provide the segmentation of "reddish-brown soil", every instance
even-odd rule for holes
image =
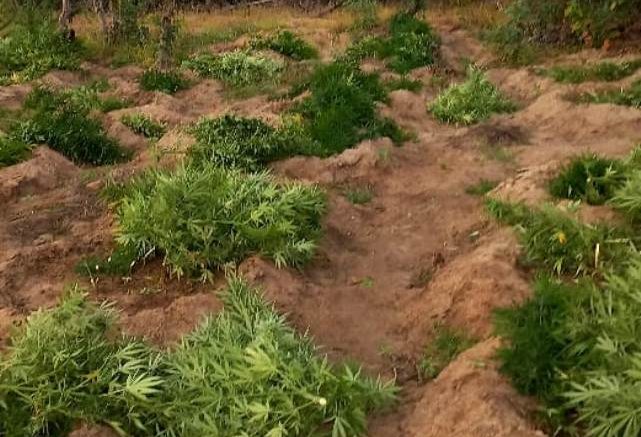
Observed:
[[[372,420],[369,437],[438,437],[543,436],[532,419],[535,403],[518,395],[497,371],[493,355],[500,341],[492,337],[492,309],[523,301],[529,294],[529,276],[517,267],[518,243],[510,231],[500,229],[484,216],[482,199],[466,194],[465,189],[483,179],[503,181],[495,190],[496,196],[535,203],[546,199],[545,181],[566,158],[587,151],[623,156],[641,137],[641,110],[607,105],[578,105],[564,99],[569,93],[592,89],[597,85],[562,86],[526,70],[492,69],[489,77],[521,107],[518,111],[469,128],[439,125],[426,111],[426,105],[438,92],[428,85],[418,94],[397,90],[381,112],[416,134],[416,140],[395,148],[387,138],[366,142],[333,158],[294,158],[272,165],[277,176],[322,184],[329,192],[329,211],[324,222],[324,236],[314,260],[302,270],[278,269],[271,263],[253,256],[238,267],[241,274],[264,289],[267,297],[302,331],[307,329],[333,360],[358,359],[368,372],[396,378],[402,390],[398,406]],[[113,217],[97,192],[107,176],[123,178],[155,163],[173,165],[193,140],[180,127],[201,117],[233,111],[274,121],[284,105],[262,97],[233,101],[225,98],[220,83],[206,80],[172,97],[138,90],[136,79],[139,69],[128,67],[115,70],[87,64],[89,77],[107,76],[114,94],[134,100],[136,107],[106,115],[103,121],[111,134],[137,153],[131,162],[111,168],[80,168],[44,146],[36,150],[31,160],[0,171],[0,342],[6,343],[10,327],[36,309],[53,305],[67,284],[78,280],[94,298],[116,300],[124,330],[159,344],[172,344],[207,315],[222,307],[213,291],[224,283],[204,284],[170,278],[159,261],[150,262],[128,278],[94,280],[76,275],[74,265],[85,255],[107,252],[112,245]],[[417,363],[436,323],[456,327],[478,338],[480,343],[457,358],[433,382],[421,382],[417,374]],[[463,59],[477,59],[489,65],[492,56],[464,31],[441,26],[444,57],[455,81]],[[136,110],[168,123],[170,132],[153,147],[121,125],[120,114]],[[18,109],[30,86],[0,87],[0,106]],[[369,204],[353,205],[342,195],[346,187],[369,186],[375,195]],[[53,84],[80,83],[79,75],[54,73],[46,77]],[[80,428],[74,436],[106,435],[103,431]],[[424,69],[412,73],[428,84],[432,71]],[[599,217],[597,210],[585,212]]]

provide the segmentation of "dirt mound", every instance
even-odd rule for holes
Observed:
[[[475,249],[457,257],[437,271],[430,283],[409,307],[407,320],[409,326],[420,326],[424,328],[412,330],[423,339],[435,324],[439,323],[461,329],[480,339],[488,337],[492,331],[492,312],[495,308],[508,306],[522,301],[530,295],[528,280],[519,271],[516,267],[519,250],[518,244],[510,230],[504,229],[493,233],[479,240]]]
[[[121,326],[126,333],[149,340],[154,343],[164,345],[174,343],[184,335],[193,330],[207,315],[216,313],[222,308],[222,304],[213,292],[196,294],[177,297],[167,305],[148,309],[143,309],[133,314],[124,314],[121,318]]]
[[[156,143],[155,148],[159,156],[159,165],[166,168],[171,168],[181,162],[192,145],[195,144],[196,140],[193,136],[189,134],[182,128],[177,128],[169,131]]]
[[[15,84],[17,85],[4,86],[0,87],[0,108],[4,108],[10,110],[17,110],[21,109],[25,99],[33,87],[29,84]]]
[[[496,339],[489,339],[464,352],[441,373],[435,381],[426,386],[422,398],[406,420],[404,437],[443,437],[447,436],[466,437],[542,437],[546,435],[532,426],[530,415],[535,407],[532,401],[518,395],[507,380],[498,373],[493,356],[500,342]]]
[[[549,199],[550,197],[547,186],[549,180],[557,174],[560,164],[559,162],[554,161],[546,164],[520,169],[515,176],[500,183],[495,189],[490,192],[490,196],[504,201],[515,202],[522,202],[529,205],[537,205]]]
[[[41,146],[34,150],[32,158],[24,162],[0,170],[0,202],[7,202],[13,198],[29,195],[56,188],[79,174],[79,170],[76,166],[61,155],[45,146]]]
[[[275,163],[271,166],[275,171],[287,177],[309,182],[314,182],[324,184],[336,184],[348,182],[360,182],[368,180],[375,169],[394,146],[388,138],[369,140],[362,143],[355,148],[346,150],[340,154],[329,158],[323,159],[315,157],[296,157]]]
[[[69,434],[69,437],[118,437],[118,434],[110,428],[105,426],[99,425],[93,425],[83,424],[78,427]]]

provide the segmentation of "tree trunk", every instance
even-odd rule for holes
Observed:
[[[174,22],[175,8],[175,0],[168,0],[164,8],[164,10],[160,25],[160,38],[157,56],[156,68],[161,71],[166,71],[170,69],[172,65],[172,54],[176,31]]]
[[[71,19],[72,13],[70,0],[62,0],[62,5],[61,12],[58,19],[58,24],[60,31],[67,35],[69,32],[69,26]]]

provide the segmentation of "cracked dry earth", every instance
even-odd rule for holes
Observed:
[[[397,149],[386,139],[368,141],[333,158],[294,158],[273,164],[273,171],[282,177],[322,184],[329,192],[329,211],[324,222],[324,235],[315,260],[301,271],[275,268],[270,262],[252,257],[238,267],[243,276],[263,288],[267,297],[301,330],[308,330],[333,360],[357,359],[368,372],[396,378],[402,390],[398,406],[371,419],[368,437],[532,437],[545,435],[532,418],[537,407],[533,401],[519,396],[498,370],[493,357],[500,340],[492,337],[492,309],[523,301],[530,294],[529,274],[518,267],[519,246],[511,231],[497,227],[484,215],[482,199],[466,194],[465,189],[483,179],[503,181],[494,193],[504,198],[536,203],[546,199],[545,179],[566,158],[588,151],[617,156],[626,154],[641,137],[641,110],[607,105],[578,105],[563,99],[571,91],[587,91],[598,85],[562,86],[527,69],[489,69],[489,78],[520,106],[518,111],[469,128],[440,125],[426,112],[425,105],[437,92],[428,86],[419,94],[396,90],[382,112],[416,134],[416,140]],[[105,177],[125,177],[157,161],[170,166],[193,140],[174,128],[157,144],[161,157],[153,156],[144,141],[123,128],[116,113],[104,116],[109,132],[137,154],[132,162],[112,168],[80,169],[43,145],[29,161],[0,170],[0,342],[6,342],[9,329],[36,308],[53,305],[67,283],[82,280],[94,298],[114,300],[121,311],[122,329],[160,344],[170,344],[194,327],[203,316],[222,307],[212,290],[223,283],[205,284],[170,279],[158,261],[151,262],[126,279],[102,279],[91,285],[73,273],[73,265],[84,256],[109,250],[114,219],[97,195]],[[108,77],[115,93],[132,99],[138,106],[124,111],[144,111],[176,128],[203,115],[215,115],[230,111],[273,120],[282,107],[261,97],[231,102],[223,99],[220,84],[207,80],[172,97],[138,91],[135,78],[139,71],[132,67],[112,70],[89,65],[92,75]],[[419,382],[416,364],[436,322],[471,332],[480,342],[461,355],[432,382]],[[471,58],[490,62],[491,55],[463,31],[435,23],[443,41],[444,59],[455,73],[460,59]],[[341,194],[346,186],[370,186],[375,196],[368,205],[353,205]],[[30,86],[0,87],[0,106],[19,106]],[[50,73],[44,80],[56,83],[79,83],[80,79],[69,73]],[[76,437],[110,435],[108,429],[84,427],[74,432]],[[419,69],[412,74],[427,83],[432,71]]]

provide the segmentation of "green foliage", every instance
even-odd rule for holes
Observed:
[[[626,106],[630,106],[636,108],[641,108],[641,80],[637,80],[626,89],[610,90],[601,91],[591,94],[584,94],[579,97],[579,102],[603,104],[613,104]]]
[[[614,194],[611,201],[613,207],[621,211],[630,219],[635,222],[639,222],[641,219],[641,171],[636,170],[631,172],[627,180]]]
[[[221,268],[230,263],[241,261],[250,254],[257,253],[273,259],[278,266],[302,264],[313,256],[320,230],[320,220],[325,208],[324,196],[318,189],[297,184],[278,185],[265,173],[248,175],[210,165],[204,165],[198,168],[191,166],[170,174],[152,170],[141,182],[134,181],[118,204],[118,242],[126,246],[135,247],[143,254],[155,249],[163,254],[165,262],[176,275],[198,275],[207,279],[213,270]]]
[[[433,103],[428,106],[428,110],[441,122],[468,125],[489,119],[492,114],[511,112],[515,110],[515,105],[506,98],[500,92],[485,76],[482,71],[475,68],[469,68],[467,79],[463,84],[452,85],[442,92]]]
[[[211,77],[222,81],[234,87],[242,87],[275,81],[283,70],[284,66],[281,62],[275,60],[258,53],[254,54],[248,51],[237,50],[232,52],[228,52],[216,55],[210,54],[201,54],[183,62],[184,66],[195,71],[202,77]]]
[[[286,134],[284,130],[278,130],[259,119],[246,118],[230,114],[213,119],[201,119],[192,130],[197,142],[191,149],[189,154],[192,164],[201,165],[210,163],[227,168],[238,168],[253,171],[263,169],[268,162],[290,155],[295,152],[296,144]]]
[[[604,62],[582,66],[558,66],[542,71],[542,73],[553,78],[556,82],[577,84],[589,81],[617,81],[633,74],[641,67],[641,59],[631,61],[618,63]]]
[[[388,65],[391,69],[399,73],[404,74],[416,68],[434,64],[438,53],[440,42],[438,38],[428,24],[412,15],[401,12],[392,17],[389,29],[390,33],[390,37],[386,45],[386,54],[391,57]]]
[[[166,133],[166,127],[164,123],[159,123],[155,121],[148,116],[142,113],[138,113],[134,114],[128,114],[121,117],[121,122],[135,133],[143,136],[146,138],[153,140],[158,140]]]
[[[455,329],[440,325],[437,325],[434,330],[434,340],[426,347],[421,361],[419,364],[419,369],[423,377],[429,379],[436,378],[443,369],[461,353],[475,344],[477,342],[466,334]]]
[[[56,29],[55,24],[43,17],[29,24],[21,24],[15,25],[7,36],[0,36],[0,85],[25,82],[39,77],[53,69],[75,69],[80,65],[81,46],[76,42],[70,42],[60,33]]]
[[[588,154],[576,158],[559,173],[549,184],[549,192],[556,197],[578,200],[583,200],[590,204],[597,205],[602,204],[611,198],[616,190],[623,185],[627,177],[625,165],[621,161],[602,158],[592,154]]]
[[[476,196],[483,196],[492,190],[498,185],[499,181],[483,179],[481,179],[477,184],[469,186],[464,190],[468,194]]]
[[[568,356],[571,345],[567,329],[568,319],[575,311],[575,307],[589,298],[591,285],[587,282],[577,286],[567,285],[546,275],[541,275],[536,280],[534,287],[534,295],[524,303],[514,307],[497,310],[495,314],[495,328],[497,334],[508,340],[498,351],[498,356],[501,363],[501,371],[510,377],[515,387],[523,394],[536,396],[545,401],[547,407],[558,408],[566,402],[562,399],[563,385],[561,373],[580,363]]]
[[[24,143],[13,138],[7,137],[0,135],[0,168],[16,164],[29,158],[31,154],[31,146]]]
[[[106,259],[98,256],[91,256],[82,260],[76,265],[75,270],[78,274],[91,277],[98,276],[125,276],[129,275],[139,260],[143,257],[140,252],[136,247],[119,245],[114,250]]]
[[[176,71],[162,71],[151,69],[143,72],[143,73],[139,80],[139,83],[142,89],[148,91],[159,91],[168,94],[173,94],[181,90],[189,88],[190,84],[188,80],[183,77],[183,75]]]
[[[389,26],[389,37],[380,37],[366,36],[360,39],[346,50],[342,60],[353,62],[372,57],[383,59],[389,59],[387,66],[399,74],[405,74],[416,68],[434,64],[437,58],[440,42],[438,38],[427,23],[405,12],[400,12],[392,17]]]
[[[384,85],[388,91],[393,91],[402,89],[410,91],[414,93],[418,93],[423,87],[423,83],[419,80],[414,80],[406,76],[401,76],[400,78],[396,78],[386,81]]]
[[[268,49],[281,54],[297,61],[313,59],[318,58],[318,52],[316,48],[294,33],[288,30],[281,30],[273,34],[265,37],[260,37],[253,39],[250,43],[250,47],[255,50],[263,50]]]
[[[366,413],[393,400],[395,390],[392,385],[362,377],[359,371],[349,367],[335,368],[318,355],[310,339],[295,333],[280,316],[264,303],[257,292],[238,280],[232,280],[223,295],[224,309],[183,339],[181,345],[172,351],[158,351],[136,340],[114,336],[114,313],[107,305],[95,306],[77,291],[68,294],[57,307],[32,314],[12,341],[12,345],[0,368],[0,433],[19,437],[66,434],[77,420],[107,424],[123,435],[173,436],[184,435],[214,435],[230,437],[243,433],[249,437],[288,435],[322,435],[357,436],[365,430]]]
[[[354,64],[341,61],[336,61],[330,64],[318,67],[311,78],[309,87],[310,95],[300,102],[294,110],[302,115],[311,138],[319,144],[314,154],[321,156],[328,156],[342,151],[353,146],[363,139],[386,135],[392,136],[398,141],[402,141],[402,131],[390,120],[379,120],[376,111],[376,104],[387,99],[386,93],[377,75],[364,73]]]
[[[29,119],[19,123],[12,128],[11,134],[15,139],[28,144],[39,143],[46,143],[51,147],[75,162],[97,165],[111,164],[125,160],[129,155],[118,146],[117,142],[107,136],[99,120],[90,115],[91,101],[83,99],[83,92],[57,92],[49,88],[37,87],[27,96],[25,105],[30,111]]]
[[[567,274],[576,275],[597,273],[604,268],[611,268],[627,259],[631,255],[630,236],[623,230],[601,224],[595,225],[582,224],[565,212],[561,211],[548,204],[535,210],[530,210],[521,204],[511,204],[491,199],[486,202],[489,213],[502,222],[516,226],[525,252],[526,260],[536,265],[544,267],[557,275]]]

